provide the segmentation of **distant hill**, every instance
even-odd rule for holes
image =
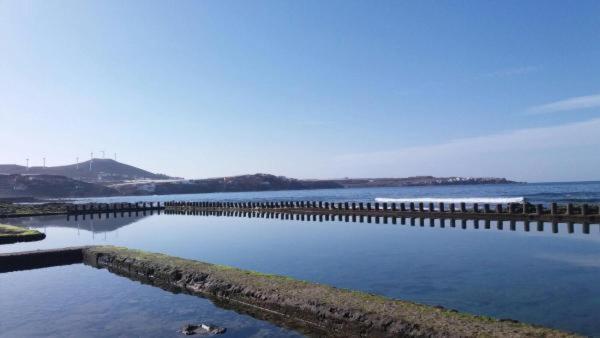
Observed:
[[[89,197],[112,196],[120,194],[114,189],[97,184],[84,182],[71,179],[63,176],[53,175],[25,175],[13,174],[11,175],[0,175],[0,197],[28,197],[51,198],[80,197]]]
[[[260,191],[279,190],[295,190],[318,189],[343,188],[343,186],[335,182],[324,180],[303,180],[267,174],[256,174],[252,175],[246,175],[225,177],[204,179],[186,180],[181,180],[166,182],[147,182],[114,184],[109,186],[116,189],[125,195],[164,194],[178,194],[201,193],[224,192]]]
[[[332,181],[341,185],[345,188],[385,187],[421,186],[438,185],[462,185],[485,184],[497,184],[518,183],[505,178],[485,177],[445,177],[423,176],[413,176],[415,177],[397,178],[358,178],[336,179]]]
[[[165,179],[170,179],[171,177],[161,174],[157,174],[129,165],[110,159],[93,159],[81,163],[62,166],[46,167],[28,167],[11,164],[5,165],[0,165],[0,174],[28,174],[51,175],[58,175],[63,176],[77,180],[87,182],[99,183],[120,182],[128,180],[150,179],[154,180]]]
[[[320,180],[304,180],[266,174],[247,175],[191,180],[176,180],[164,182],[143,182],[121,183],[108,185],[125,195],[175,194],[257,191],[280,190],[296,190],[319,189],[346,188],[389,187],[444,185],[516,183],[502,178],[479,178],[447,177],[441,178],[429,176],[423,176],[403,178],[375,178]]]

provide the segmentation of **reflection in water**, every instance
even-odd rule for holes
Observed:
[[[128,273],[120,269],[115,269],[107,268],[112,273],[143,284],[150,285],[175,294],[185,294],[210,300],[216,306],[225,310],[231,310],[242,315],[247,315],[259,320],[267,321],[271,323],[286,329],[290,329],[311,337],[326,337],[328,333],[318,326],[308,321],[304,321],[284,314],[264,309],[258,306],[253,306],[250,304],[232,300],[222,297],[217,297],[207,294],[190,293],[187,289],[178,287],[170,283],[163,282],[159,279],[150,279],[146,276],[133,273]]]
[[[242,218],[258,218],[284,220],[306,221],[315,222],[336,222],[378,224],[395,224],[425,227],[426,224],[430,227],[446,228],[448,223],[450,228],[456,228],[459,221],[459,228],[464,230],[469,229],[477,230],[482,228],[488,230],[492,229],[501,230],[507,229],[511,231],[515,231],[532,232],[532,223],[537,232],[543,232],[548,233],[549,228],[553,234],[566,233],[571,234],[575,233],[575,226],[581,229],[579,233],[586,234],[590,234],[591,223],[577,223],[570,222],[566,223],[535,221],[496,220],[484,219],[429,218],[421,217],[380,216],[337,214],[315,214],[276,212],[251,211],[164,211],[168,215],[197,216],[233,217]],[[518,230],[517,223],[521,226]],[[600,224],[593,224],[597,226]]]
[[[58,216],[48,216],[30,217],[7,219],[6,223],[31,228],[61,227],[68,228],[74,228],[89,231],[95,233],[102,233],[115,231],[123,227],[130,225],[150,216],[157,215],[161,215],[160,211],[141,211],[139,212],[129,212],[103,213],[76,215]]]
[[[600,336],[600,323],[595,315],[600,309],[600,290],[596,286],[600,276],[600,268],[590,262],[600,259],[600,245],[599,227],[595,224],[544,223],[512,221],[375,217],[355,215],[214,212],[185,215],[173,214],[126,216],[93,217],[93,230],[108,229],[104,234],[91,231],[90,217],[67,220],[64,216],[42,217],[31,219],[7,219],[2,222],[18,222],[45,229],[47,236],[43,241],[0,246],[0,253],[83,245],[117,245],[267,273],[271,273],[433,305],[439,305],[467,312],[551,326],[594,336]]]
[[[206,299],[177,292],[166,292],[155,287],[133,282],[129,279],[112,274],[105,270],[96,269],[80,264],[0,274],[0,337],[166,337],[179,338],[183,335],[177,331],[187,323],[207,323],[228,328],[224,337],[302,337],[300,334],[248,316],[243,312]]]

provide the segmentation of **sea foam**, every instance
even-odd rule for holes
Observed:
[[[499,204],[518,203],[523,203],[526,199],[523,197],[463,197],[441,198],[424,197],[414,198],[391,198],[379,197],[374,199],[376,202],[399,203],[421,202],[426,203],[459,203],[463,202],[468,204],[477,203]]]

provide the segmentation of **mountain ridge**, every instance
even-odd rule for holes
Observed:
[[[30,175],[34,174],[45,175],[58,175],[85,182],[92,183],[102,183],[141,179],[172,179],[174,178],[163,174],[157,174],[126,164],[110,159],[95,159],[90,160],[79,163],[60,166],[44,167],[38,166],[32,167],[28,167],[12,164],[0,164],[0,174],[13,174]]]

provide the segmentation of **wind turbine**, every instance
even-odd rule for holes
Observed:
[[[78,171],[79,167],[79,157],[76,157],[76,168]]]
[[[46,159],[47,158],[43,157],[43,166],[45,169],[46,165]]]
[[[93,153],[92,151],[90,154],[90,155],[89,171],[92,171]]]
[[[26,167],[28,171],[29,169],[29,158],[26,158]]]

